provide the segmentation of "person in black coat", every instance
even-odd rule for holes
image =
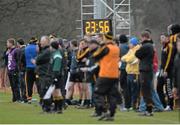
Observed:
[[[121,111],[125,111],[130,108],[129,105],[128,101],[129,103],[131,99],[129,95],[127,84],[127,73],[125,69],[126,69],[126,62],[121,61],[120,72],[121,72],[120,77],[120,84],[123,91],[122,92],[124,100],[123,104],[120,108]],[[129,50],[128,41],[128,39],[126,35],[123,34],[119,36],[120,46],[119,44],[120,50],[120,58],[127,54]]]
[[[149,32],[145,31],[143,33],[142,31],[141,37],[142,41],[142,45],[140,49],[135,53],[135,55],[140,61],[139,68],[140,74],[140,78],[141,92],[144,100],[146,104],[146,112],[140,115],[147,116],[153,116],[152,111],[152,96],[151,92],[152,87],[151,87],[153,83],[153,64],[154,50],[152,42],[151,44],[150,36]]]
[[[49,64],[51,57],[51,53],[49,48],[50,44],[50,40],[49,40],[48,36],[42,36],[41,39],[40,43],[41,47],[42,48],[40,53],[38,55],[35,60],[31,60],[33,64],[36,64],[36,72],[38,76],[39,81],[38,82],[40,83],[38,83],[40,87],[40,103],[42,100],[42,107],[43,111],[48,112],[50,111],[51,100],[46,100],[42,98],[45,96],[45,95],[48,89],[52,82],[52,75],[49,69],[50,69],[50,62]]]
[[[25,76],[26,67],[25,54],[25,48],[26,46],[23,39],[19,39],[17,42],[17,45],[18,49],[17,47],[16,58],[18,66],[18,71],[19,79],[21,94],[20,92],[21,96],[21,101],[26,102],[27,102],[26,91]]]

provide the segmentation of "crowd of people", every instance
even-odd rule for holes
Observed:
[[[62,113],[70,105],[76,105],[75,107],[79,109],[94,108],[95,110],[91,116],[94,117],[98,117],[98,120],[114,120],[114,118],[117,106],[119,106],[120,111],[129,111],[133,110],[140,113],[141,116],[153,116],[153,112],[174,111],[172,110],[180,108],[180,97],[179,93],[180,75],[180,69],[179,65],[180,61],[180,25],[176,24],[168,26],[168,32],[160,35],[161,48],[161,60],[158,65],[158,55],[151,34],[151,30],[145,29],[141,34],[140,38],[134,37],[128,37],[122,33],[118,39],[113,37],[113,33],[109,32],[104,34],[97,34],[85,35],[83,39],[79,40],[74,39],[69,41],[61,38],[57,38],[55,35],[43,36],[39,40],[33,36],[26,46],[23,39],[16,40],[13,38],[7,39],[7,49],[4,54],[5,63],[7,67],[10,84],[12,92],[12,102],[25,103],[31,104],[32,100],[34,83],[36,85],[37,91],[40,99],[39,103],[44,113]],[[77,97],[74,93],[76,85],[78,89],[79,94]]]

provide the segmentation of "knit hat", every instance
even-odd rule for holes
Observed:
[[[51,47],[57,50],[59,47],[59,43],[56,41],[55,41],[51,43]]]
[[[112,40],[113,38],[113,33],[111,31],[104,34],[104,36],[108,39]]]
[[[124,34],[123,34],[119,36],[119,39],[120,43],[127,43],[128,41],[128,39],[126,35]]]
[[[131,45],[136,46],[139,42],[137,38],[136,37],[132,37],[130,40],[130,44],[133,44]]]

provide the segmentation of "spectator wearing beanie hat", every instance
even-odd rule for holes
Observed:
[[[132,108],[135,110],[137,109],[137,103],[139,92],[138,75],[139,77],[139,62],[135,55],[135,52],[141,47],[137,44],[139,43],[137,38],[135,37],[134,37],[130,39],[129,49],[130,47],[130,49],[127,54],[123,56],[121,60],[125,62],[126,62],[127,66],[126,65],[127,79],[127,94],[130,98],[127,103],[127,107],[125,107],[129,109]]]
[[[126,35],[123,34],[119,36],[119,39],[120,43],[127,43],[128,41],[128,39]]]
[[[138,45],[139,43],[138,39],[135,37],[134,37],[130,39],[130,44],[132,44],[134,46]]]
[[[114,120],[115,113],[117,101],[117,96],[119,93],[116,86],[118,85],[119,73],[119,69],[118,64],[120,59],[119,57],[120,53],[119,48],[113,41],[113,36],[112,32],[107,32],[109,33],[104,34],[104,39],[103,37],[104,45],[101,45],[98,50],[94,53],[93,54],[93,58],[96,60],[98,60],[99,66],[100,67],[99,70],[98,77],[97,81],[95,85],[95,89],[94,93],[96,110],[97,115],[101,115],[100,116],[98,120],[107,120],[105,121],[112,120],[110,121]],[[109,105],[108,112],[106,109],[108,108],[104,105],[107,105],[103,102],[105,102]],[[106,102],[104,97],[107,97],[107,101]]]
[[[120,83],[123,90],[123,94],[122,92],[124,99],[124,103],[120,106],[120,110],[122,111],[127,110],[128,106],[127,101],[128,103],[129,98],[127,94],[127,90],[126,92],[127,86],[127,73],[125,69],[126,69],[126,62],[121,61],[120,63],[120,67],[119,67],[121,72],[120,79]],[[123,34],[119,36],[120,46],[119,44],[120,50],[120,58],[123,57],[126,53],[127,55],[128,49],[129,51],[128,42],[128,37],[127,39],[126,35]]]

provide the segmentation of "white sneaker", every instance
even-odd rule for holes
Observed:
[[[127,110],[132,111],[134,109],[131,107]]]
[[[171,111],[173,110],[169,107],[171,106],[165,106],[167,107],[163,110],[166,111]]]
[[[149,117],[153,116],[153,115],[152,111],[151,113],[146,111],[147,112],[140,113],[139,116],[145,116]]]
[[[129,110],[126,108],[120,108],[121,113],[122,112],[125,112]]]
[[[33,102],[30,100],[29,99],[27,103],[30,104]]]

